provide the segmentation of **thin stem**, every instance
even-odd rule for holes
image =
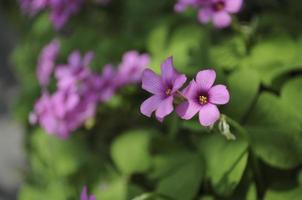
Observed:
[[[181,99],[183,100],[187,100],[187,99],[183,94],[181,91],[177,90],[176,92]]]

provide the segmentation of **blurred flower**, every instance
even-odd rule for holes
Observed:
[[[206,126],[210,126],[214,124],[220,117],[220,113],[216,105],[222,105],[228,103],[230,97],[226,86],[222,85],[217,85],[213,86],[214,82],[216,78],[216,72],[213,70],[203,70],[198,73],[196,77],[196,81],[192,80],[187,88],[184,89],[183,94],[187,100],[178,106],[176,110],[180,117],[183,119],[189,120],[190,119],[199,112],[199,120],[201,125]]]
[[[156,117],[159,121],[163,121],[164,117],[170,114],[173,110],[173,105],[174,95],[178,92],[176,91],[182,87],[186,80],[186,76],[177,72],[174,68],[173,63],[173,58],[169,57],[161,66],[161,71],[162,75],[160,76],[156,75],[152,70],[146,69],[143,74],[142,81],[142,88],[147,91],[154,95],[144,101],[140,108],[142,114],[147,115],[145,116],[151,117],[152,112],[156,111],[155,113]]]
[[[81,194],[81,199],[79,200],[96,200],[96,199],[94,195],[90,195],[89,197],[87,187],[85,186],[82,191]]]
[[[51,41],[49,44],[44,47],[39,57],[38,62],[37,73],[37,77],[39,82],[42,87],[46,87],[49,83],[49,80],[51,75],[53,71],[55,66],[55,62],[59,51],[60,45],[59,41],[55,39],[56,40]]]
[[[190,6],[195,6],[197,4],[197,0],[177,0],[179,1],[175,4],[174,9],[177,12],[182,12]]]
[[[35,15],[40,11],[44,9],[50,9],[50,18],[56,30],[57,30],[61,29],[71,16],[78,12],[82,5],[84,1],[82,0],[21,0],[19,1],[21,9],[27,14],[31,16]]]
[[[122,86],[126,84],[133,83],[137,83],[141,81],[142,74],[143,72],[148,66],[150,62],[150,58],[148,54],[139,54],[139,52],[135,51],[127,51],[123,56],[121,64],[120,63],[119,68],[117,76],[117,82],[118,86]]]
[[[50,18],[54,26],[57,30],[61,29],[68,20],[70,17],[72,15],[78,12],[79,8],[80,9],[83,2],[83,0],[49,0],[49,6],[51,10],[50,13]]]
[[[223,28],[228,27],[231,23],[232,20],[231,15],[239,12],[243,2],[243,0],[179,0],[175,6],[175,10],[178,12],[182,12],[189,6],[195,7],[199,10],[198,14],[198,18],[201,23],[207,23],[211,21],[212,21],[215,27],[219,28]]]
[[[48,6],[48,0],[19,0],[19,3],[21,8],[25,14],[32,16],[36,14],[40,11],[44,9]]]
[[[45,92],[44,92],[41,98],[36,102],[34,111],[30,116],[30,121],[39,123],[48,133],[57,135],[62,138],[66,138],[74,131],[80,127],[89,119],[95,115],[97,104],[99,100],[99,96],[98,96],[100,88],[101,76],[91,72],[89,66],[94,54],[90,52],[88,53],[82,58],[79,52],[75,50],[69,57],[68,64],[58,66],[55,71],[55,73],[57,80],[57,90],[51,95]]]

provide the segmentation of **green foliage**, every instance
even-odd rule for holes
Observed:
[[[149,151],[150,140],[152,135],[148,132],[144,131],[131,131],[133,132],[126,133],[119,137],[115,140],[111,147],[111,155],[114,162],[121,172],[127,175],[131,175],[133,173],[141,173],[145,172],[150,168],[151,162],[151,157]]]
[[[86,1],[80,13],[72,17],[61,32],[54,32],[46,10],[24,23],[24,19],[17,20],[21,38],[11,58],[15,66],[16,75],[20,83],[21,93],[14,108],[15,115],[25,126],[25,143],[29,167],[26,171],[26,180],[19,193],[19,200],[37,200],[44,199],[67,200],[78,199],[83,186],[88,185],[90,190],[100,200],[212,200],[216,199],[229,200],[239,199],[254,200],[259,199],[270,200],[301,199],[302,129],[302,57],[301,1],[295,0],[246,1],[241,13],[233,17],[234,21],[231,27],[223,30],[199,24],[196,19],[196,11],[190,10],[182,14],[173,12],[174,1],[113,0],[106,6],[98,6],[92,1]],[[146,95],[139,87],[133,86],[121,89],[110,102],[100,105],[96,117],[74,133],[68,140],[60,140],[36,127],[28,126],[28,115],[41,92],[36,79],[36,67],[39,53],[45,44],[58,37],[63,45],[57,62],[65,63],[71,51],[78,49],[83,53],[90,50],[94,51],[96,55],[92,65],[93,71],[100,72],[106,63],[118,64],[124,51],[134,49],[149,53],[151,57],[151,68],[159,73],[161,61],[173,55],[176,68],[187,75],[190,81],[199,70],[206,68],[214,68],[217,73],[217,82],[226,84],[232,96],[229,104],[220,107],[221,112],[227,116],[231,131],[238,139],[234,141],[226,140],[215,125],[212,129],[200,126],[196,118],[186,121],[170,116],[162,123],[142,116],[139,112],[139,107]],[[13,11],[9,18],[16,13],[11,3],[6,6]],[[277,185],[284,187],[271,187]]]
[[[297,200],[301,199],[302,192],[302,188],[300,187],[296,188],[291,190],[281,191],[268,190],[265,196],[264,200],[282,200],[286,199]]]
[[[220,135],[216,133],[217,134],[210,134],[203,137],[199,145],[199,151],[203,156],[205,160],[206,166],[206,177],[211,180],[214,189],[218,194],[227,196],[230,195],[240,181],[247,164],[247,156],[248,158],[247,145],[248,145],[246,141],[240,138],[233,142],[228,141]]]

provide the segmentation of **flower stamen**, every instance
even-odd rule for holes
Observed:
[[[172,91],[169,87],[165,92],[166,95],[169,96],[170,96]]]
[[[202,105],[206,104],[208,102],[208,98],[205,96],[201,95],[200,97],[199,95],[199,103]]]
[[[224,9],[225,5],[226,4],[222,1],[219,1],[213,4],[213,9],[216,11],[220,11]]]

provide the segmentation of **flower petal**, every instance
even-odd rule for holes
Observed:
[[[240,10],[242,6],[243,0],[228,0],[227,2],[226,0],[226,5],[225,10],[231,13],[236,13],[240,11],[238,10]]]
[[[229,14],[225,11],[220,11],[222,12],[218,12],[213,15],[213,23],[215,26],[215,27],[219,28],[223,28],[228,27],[231,23],[232,19],[230,15],[231,14]]]
[[[88,195],[87,194],[88,190],[87,192],[87,187],[86,186],[82,189],[81,196],[81,200],[88,200]]]
[[[96,197],[94,195],[90,195],[90,196],[89,200],[96,200]]]
[[[193,79],[185,89],[183,89],[182,93],[187,99],[191,99],[195,98],[196,95],[198,91],[198,87],[195,81]]]
[[[157,95],[154,95],[152,96],[143,102],[140,108],[140,112],[146,116],[151,117],[152,113],[153,112],[158,108],[163,99],[162,100],[161,96]]]
[[[207,23],[212,19],[213,15],[213,13],[211,9],[209,8],[202,8],[204,9],[200,9],[198,13],[198,18],[199,22],[203,23],[203,24]]]
[[[166,98],[159,104],[159,106],[156,111],[156,118],[160,121],[162,121],[165,117],[166,116],[170,114],[173,110],[173,96],[170,96]]]
[[[179,116],[183,119],[188,120],[190,119],[200,110],[201,106],[192,101],[188,101],[184,102],[178,106],[177,105],[176,111]]]
[[[163,92],[162,88],[162,82],[160,77],[152,71],[149,69],[145,69],[147,70],[144,70],[142,78],[142,88],[147,91],[153,94],[161,94]]]
[[[230,98],[229,92],[226,87],[227,86],[221,85],[216,85],[210,89],[208,93],[209,97],[209,102],[213,104],[223,105],[224,104],[228,103]]]
[[[215,105],[208,103],[201,108],[199,112],[199,121],[201,125],[206,126],[210,126],[214,124],[219,118],[220,117],[220,113],[218,109]]]
[[[173,57],[171,57],[167,58],[162,64],[161,67],[161,71],[162,77],[165,83],[167,83],[171,82],[172,78],[174,77],[176,72],[173,66]]]
[[[203,70],[199,72],[198,73],[196,77],[196,81],[198,85],[198,86],[201,90],[205,90],[206,91],[210,89],[214,83],[214,82],[216,78],[216,72],[214,70],[210,70],[211,69],[207,70]]]
[[[181,74],[182,75],[178,75],[174,82],[172,90],[172,92],[174,92],[181,88],[183,86],[187,79],[185,75]]]

